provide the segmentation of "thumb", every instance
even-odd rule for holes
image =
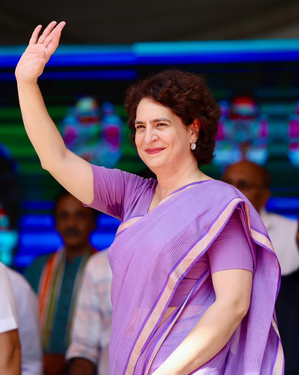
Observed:
[[[47,57],[46,51],[41,51],[38,56],[38,59],[41,60],[46,60],[46,55]]]

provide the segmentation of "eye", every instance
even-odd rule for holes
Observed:
[[[158,123],[157,126],[160,127],[167,126],[167,124],[165,123]]]
[[[81,218],[80,219],[85,217],[84,213],[82,212],[77,212],[76,215],[77,218]]]
[[[237,188],[240,190],[248,190],[256,186],[254,185],[256,184],[252,184],[246,181],[240,180],[237,185]]]
[[[67,220],[69,215],[65,212],[62,212],[58,214],[57,217],[59,220]]]
[[[137,130],[143,129],[146,127],[144,125],[140,124],[139,124],[135,126],[136,131]]]

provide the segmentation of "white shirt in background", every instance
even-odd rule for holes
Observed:
[[[22,375],[42,375],[42,351],[39,327],[38,306],[38,302],[37,297],[30,285],[24,277],[17,272],[7,268],[14,295],[17,303],[17,307],[19,326],[19,336],[21,344],[22,364],[21,363]]]
[[[85,358],[96,365],[98,375],[109,375],[109,359],[108,352],[111,330],[112,313],[111,294],[111,290],[112,272],[108,261],[107,250],[102,250],[91,257],[85,267],[83,279],[79,293],[74,318],[71,339],[71,343],[66,354],[66,359],[69,360],[73,358]]]
[[[18,327],[17,306],[8,274],[7,269],[0,261],[0,334],[9,331],[19,328]]]
[[[290,219],[280,215],[274,213],[270,213],[264,210],[260,210],[260,215],[264,223],[269,235],[281,266],[281,272],[282,276],[287,275],[295,271],[299,268],[299,252],[297,248],[296,238],[297,226],[297,221]]]

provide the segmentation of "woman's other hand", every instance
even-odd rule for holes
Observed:
[[[57,48],[59,44],[61,33],[66,23],[62,21],[58,25],[56,21],[52,21],[45,29],[41,35],[39,36],[42,26],[40,25],[36,27],[32,34],[29,44],[18,63],[15,73],[17,80],[29,83],[36,83],[38,78],[43,72],[45,66],[48,61]]]

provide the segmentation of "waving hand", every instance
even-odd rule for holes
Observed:
[[[22,56],[16,68],[16,72],[15,72],[17,80],[27,82],[36,82],[38,78],[42,73],[46,64],[58,46],[62,30],[65,26],[65,22],[61,22],[58,24],[54,21],[48,25],[40,36],[39,35],[42,28],[42,25],[37,26],[33,32],[28,46]]]

